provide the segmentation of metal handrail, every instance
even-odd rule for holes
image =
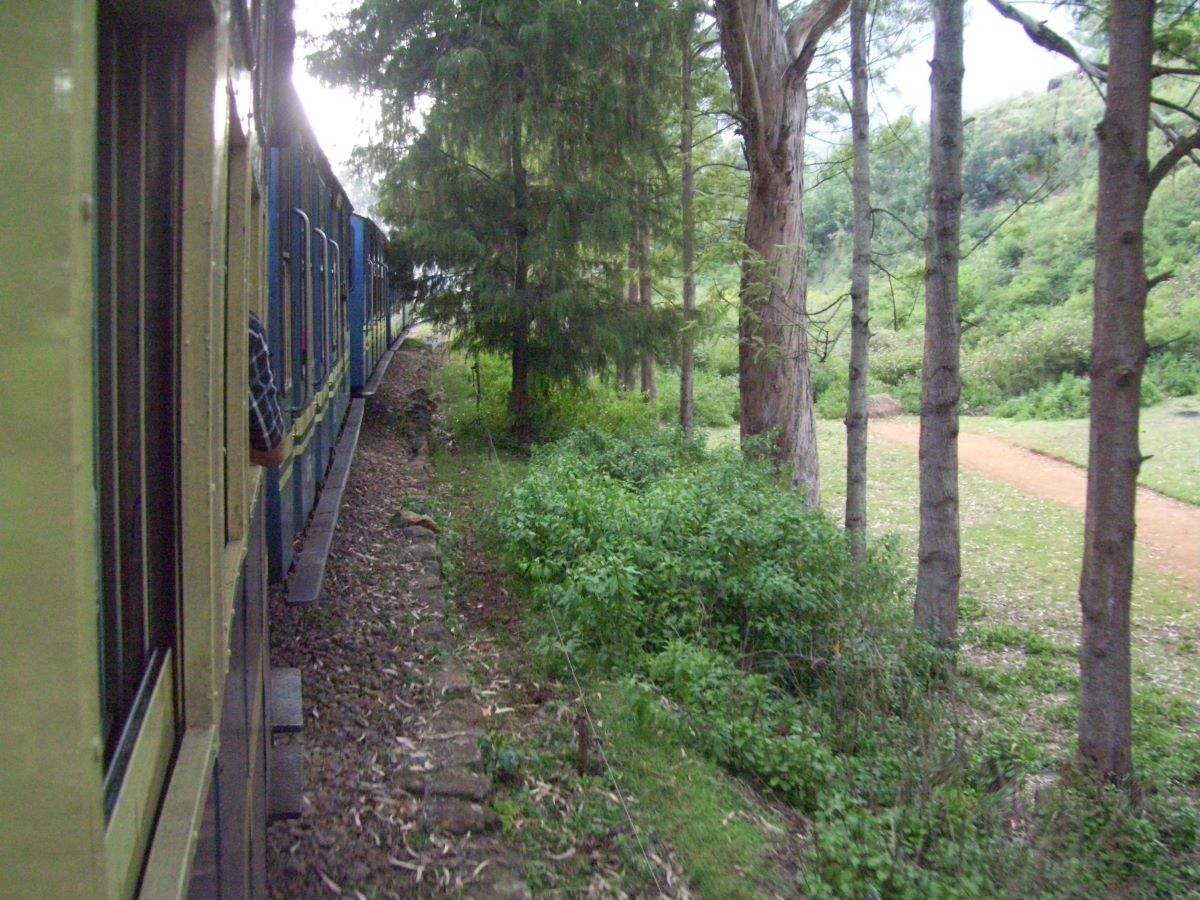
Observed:
[[[307,354],[312,345],[312,326],[313,316],[312,293],[311,222],[306,212],[298,207],[291,209],[293,213],[299,215],[303,221],[305,229],[304,246],[304,262],[305,266],[304,279],[304,319],[302,331],[303,343],[302,348],[302,364],[304,372],[304,378],[308,395],[312,395],[312,368],[308,363]]]

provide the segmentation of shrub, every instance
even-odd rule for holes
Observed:
[[[1158,354],[1150,357],[1147,364],[1144,378],[1155,386],[1160,393],[1168,397],[1179,397],[1200,394],[1200,358],[1193,355]]]
[[[1027,394],[1001,403],[993,411],[997,416],[1021,420],[1036,419],[1057,420],[1087,418],[1090,412],[1090,379],[1064,374],[1058,382],[1049,384]],[[1143,378],[1140,403],[1144,406],[1152,406],[1162,400],[1162,395],[1149,378]]]

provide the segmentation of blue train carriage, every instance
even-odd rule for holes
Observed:
[[[397,273],[389,259],[387,239],[378,225],[366,217],[356,214],[352,218],[354,237],[354,263],[352,277],[350,324],[351,345],[350,386],[356,395],[371,395],[383,375],[392,350],[403,337],[407,324],[407,309]]]
[[[0,673],[0,897],[265,896],[266,821],[271,814],[297,814],[296,745],[275,736],[295,728],[291,674],[269,669],[265,593],[263,471],[248,464],[248,317],[255,310],[278,338],[282,324],[266,308],[268,181],[265,158],[272,131],[287,128],[275,105],[276,86],[290,79],[293,31],[287,2],[48,0],[0,6],[0,121],[20,124],[20,140],[0,141],[2,251],[0,353],[6,376],[0,456],[0,575],[6,601],[0,610]],[[327,383],[318,372],[291,369],[293,382]]]
[[[289,85],[285,95],[295,126],[271,152],[271,223],[270,286],[272,326],[272,355],[280,378],[291,435],[291,451],[283,467],[270,477],[268,500],[268,537],[271,579],[276,582],[285,580],[294,563],[296,548],[314,512],[349,408],[349,314],[352,247],[351,206],[301,110],[298,98]]]

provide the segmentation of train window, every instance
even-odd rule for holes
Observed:
[[[180,34],[166,29],[123,23],[102,4],[99,21],[96,286],[97,290],[96,352],[97,476],[101,562],[101,705],[106,773],[106,808],[111,808],[151,685],[176,642],[179,626],[178,502],[179,426],[178,421],[181,167],[184,53]]]

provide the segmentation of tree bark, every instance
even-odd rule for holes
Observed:
[[[917,624],[943,645],[952,646],[956,640],[961,569],[960,554],[957,439],[961,382],[959,365],[961,329],[958,288],[962,169],[963,0],[936,0],[934,13],[935,45],[930,78],[932,89],[929,181],[930,190],[925,279],[926,313],[919,454],[920,474],[920,535],[915,616]]]
[[[686,435],[692,435],[695,422],[694,386],[694,346],[696,322],[696,299],[694,261],[695,234],[694,201],[695,194],[693,150],[694,134],[694,109],[692,77],[695,13],[689,9],[685,16],[682,29],[681,106],[681,245],[683,324],[681,340],[680,377],[680,425]]]
[[[639,305],[639,287],[637,266],[638,250],[636,238],[630,243],[627,266],[628,276],[626,296],[626,307],[630,316],[634,315],[636,309]],[[633,354],[622,348],[619,369],[619,378],[621,390],[632,392],[637,389],[637,373],[635,369],[635,360]]]
[[[638,233],[637,265],[639,304],[648,314],[652,306],[652,279],[650,267],[651,244],[649,226],[643,221]],[[645,351],[641,357],[641,388],[644,399],[652,403],[657,400],[657,388],[654,356]]]
[[[845,514],[845,526],[855,561],[861,564],[866,560],[868,414],[867,409],[869,362],[869,301],[872,218],[870,202],[870,129],[868,103],[868,65],[866,39],[867,0],[852,0],[850,9],[852,94],[851,115],[854,158],[852,180],[853,201],[851,298],[852,310],[848,408],[845,423],[847,431],[847,480]]]
[[[510,128],[510,160],[513,196],[513,287],[519,308],[512,339],[512,379],[509,397],[509,410],[513,425],[514,436],[520,444],[532,441],[532,428],[530,380],[529,337],[531,325],[528,309],[528,262],[525,251],[525,243],[527,239],[528,174],[523,161],[523,138],[519,113],[514,105]]]
[[[743,442],[760,434],[774,434],[776,464],[814,507],[820,502],[820,483],[806,326],[806,270],[804,257],[803,156],[808,107],[806,75],[820,37],[845,10],[849,0],[817,0],[786,27],[774,0],[718,0],[715,6],[723,56],[736,99],[750,177],[739,321],[739,387],[741,399],[741,434]]]
[[[1088,483],[1083,558],[1079,595],[1082,614],[1079,749],[1082,764],[1107,780],[1121,779],[1131,774],[1130,604],[1134,557],[1136,482],[1141,463],[1138,436],[1141,380],[1147,351],[1143,318],[1148,288],[1145,271],[1143,223],[1150,193],[1148,155],[1154,0],[1113,0],[1109,28],[1108,92],[1104,117],[1099,126],[1099,189],[1097,205]]]

